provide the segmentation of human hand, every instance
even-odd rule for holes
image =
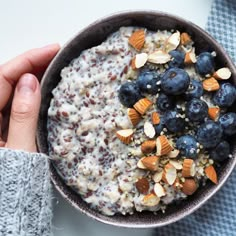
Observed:
[[[60,48],[58,44],[54,44],[45,47],[31,50],[0,66],[0,147],[5,147],[13,149],[18,149],[33,152],[37,151],[36,146],[35,137],[38,117],[41,99],[40,85],[36,76],[41,73],[43,73]]]

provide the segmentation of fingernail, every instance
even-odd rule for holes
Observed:
[[[26,74],[22,76],[19,81],[17,85],[17,88],[18,92],[23,93],[34,93],[37,87],[37,79],[34,75],[28,74]]]

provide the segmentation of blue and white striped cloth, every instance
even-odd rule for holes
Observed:
[[[217,236],[236,236],[236,169],[234,171],[220,191],[201,208],[194,213],[175,223],[161,228],[155,229],[152,235],[155,236]],[[225,49],[236,64],[236,0],[214,0],[208,20],[206,27],[206,29]]]

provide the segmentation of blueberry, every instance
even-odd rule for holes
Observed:
[[[196,64],[196,69],[199,74],[203,76],[208,74],[212,74],[214,71],[214,57],[210,54],[212,53],[207,52],[203,52],[198,55]]]
[[[215,161],[221,162],[225,160],[229,157],[230,151],[230,146],[228,142],[224,141],[223,141],[219,143],[214,149],[210,151],[210,158],[211,158]]]
[[[193,99],[187,103],[186,108],[186,115],[189,119],[191,121],[200,122],[204,120],[207,117],[208,113],[208,105],[203,101],[199,99],[195,98]]]
[[[161,87],[165,93],[174,95],[178,95],[184,93],[187,89],[189,85],[190,81],[190,80],[189,76],[185,70],[178,68],[170,68],[164,73],[161,79]]]
[[[193,78],[190,82],[190,84],[186,92],[185,91],[185,96],[186,100],[191,100],[193,98],[200,98],[203,94],[203,89],[202,84],[201,82],[194,79]]]
[[[213,102],[217,105],[221,107],[227,107],[231,106],[234,102],[236,98],[236,90],[234,86],[232,84],[228,83],[223,83],[222,85],[221,83],[220,89],[214,94],[213,98]]]
[[[136,83],[132,82],[127,82],[124,84],[122,84],[119,90],[119,94],[118,96],[120,101],[124,106],[129,107],[133,107],[133,106],[138,100],[142,98],[140,91]]]
[[[160,93],[157,99],[156,104],[158,109],[162,111],[164,111],[174,108],[175,104],[173,97],[169,96],[165,95],[167,94],[161,93]]]
[[[173,50],[168,53],[172,56],[173,59],[168,63],[170,64],[168,64],[170,68],[175,67],[183,68],[184,67],[184,63],[185,55],[184,53],[177,50]]]
[[[219,122],[220,124],[223,129],[223,133],[228,136],[230,136],[234,134],[236,134],[236,113],[230,112],[225,114],[221,116],[220,115]]]
[[[186,156],[184,157],[195,159],[197,156],[197,142],[195,138],[191,135],[184,135],[177,139],[176,146],[178,150],[179,150],[181,155]]]
[[[185,120],[179,116],[179,114],[175,111],[169,110],[168,112],[167,110],[164,116],[164,119],[165,125],[170,132],[175,132],[175,133],[183,131],[185,127]]]
[[[211,121],[207,121],[200,126],[197,131],[197,140],[206,148],[212,148],[216,146],[220,141],[222,137],[223,132],[222,127],[218,123]]]
[[[141,92],[146,93],[153,94],[153,95],[157,93],[159,88],[158,84],[157,84],[160,79],[160,77],[158,73],[154,71],[142,71],[139,75],[136,82]]]

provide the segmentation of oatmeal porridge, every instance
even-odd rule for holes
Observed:
[[[195,56],[195,47],[190,35],[184,32],[172,31],[159,31],[155,32],[135,27],[122,27],[116,32],[109,36],[102,44],[84,51],[66,67],[61,72],[61,80],[53,92],[53,96],[48,113],[48,131],[49,153],[58,172],[68,186],[72,188],[93,208],[106,215],[123,214],[131,214],[135,211],[142,211],[147,210],[155,212],[159,210],[165,211],[167,205],[193,194],[208,178],[217,185],[217,174],[215,167],[231,156],[228,140],[230,136],[236,133],[236,113],[226,111],[235,102],[236,92],[235,87],[227,80],[232,76],[228,68],[215,68],[214,63],[215,52],[204,52]]]

